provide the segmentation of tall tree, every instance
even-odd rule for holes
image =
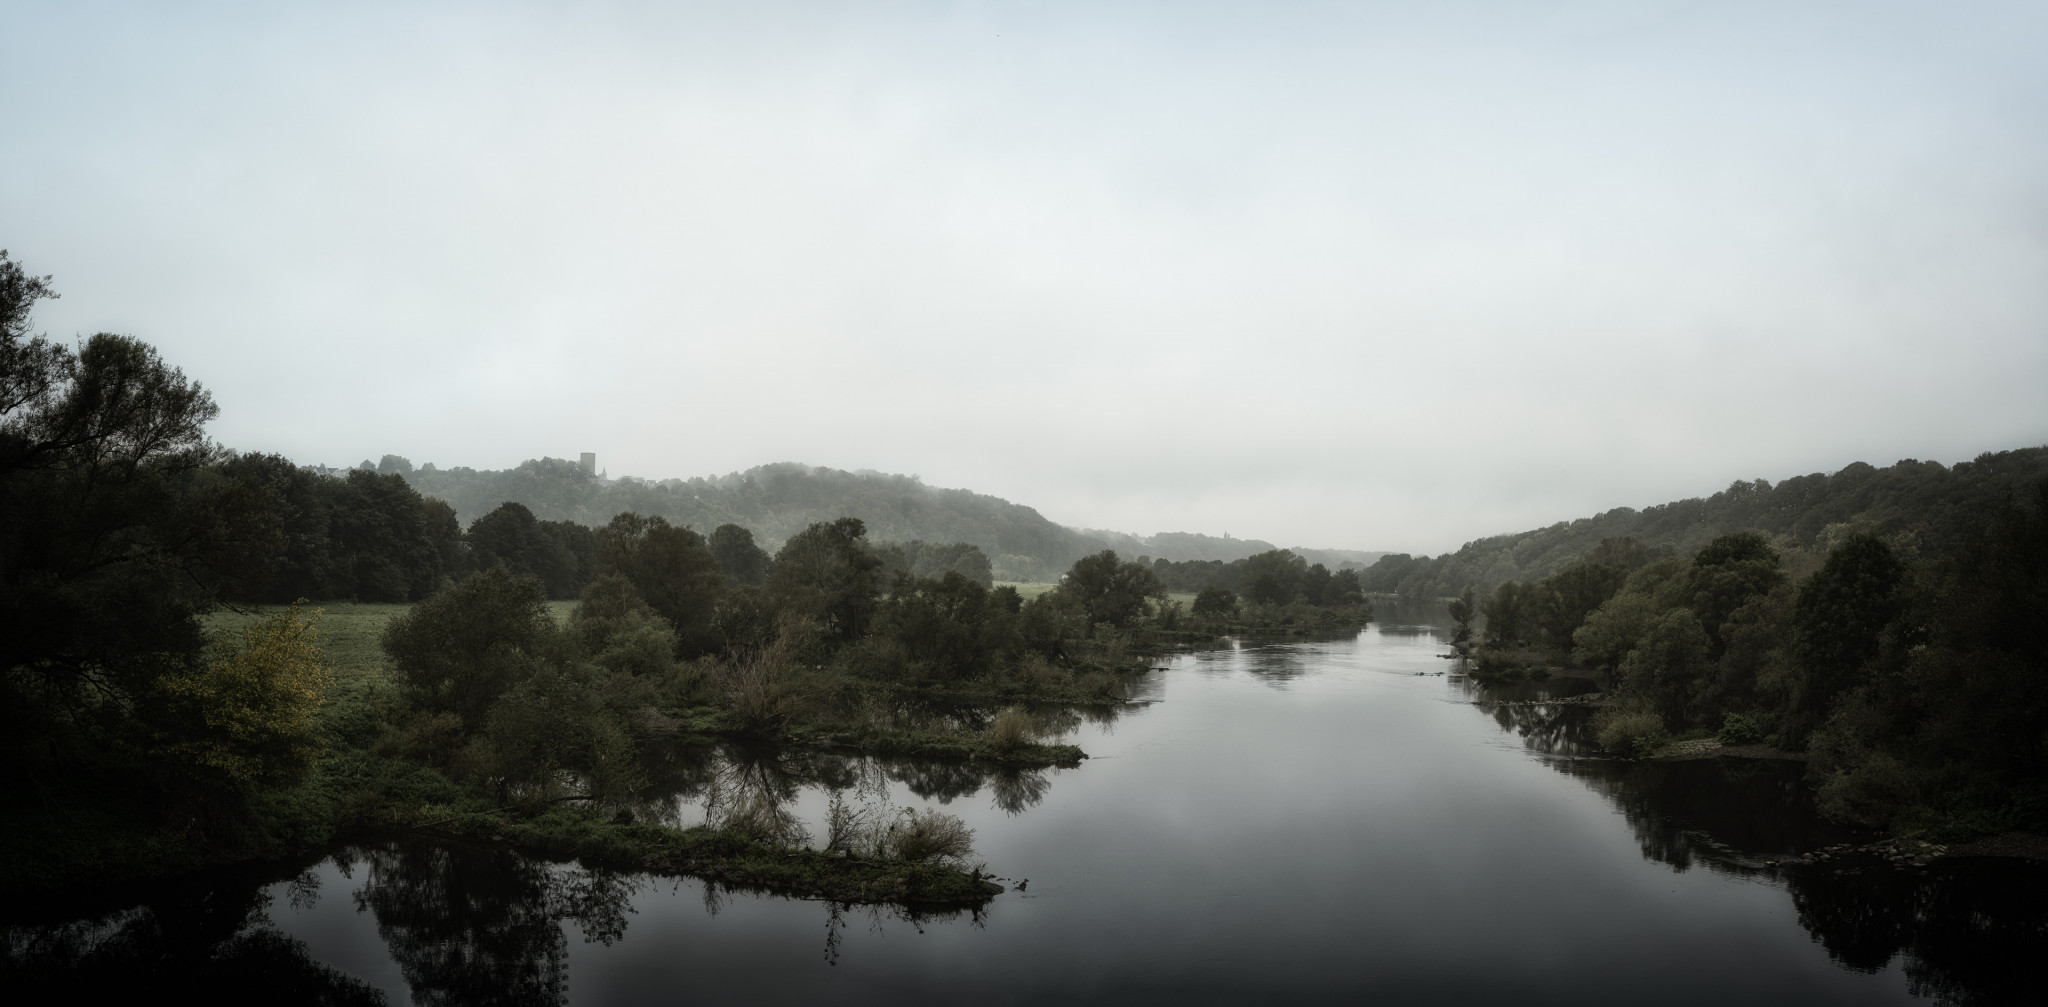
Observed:
[[[1106,623],[1119,627],[1128,626],[1145,613],[1148,600],[1165,598],[1165,587],[1149,565],[1120,561],[1113,549],[1077,561],[1057,588],[1059,592],[1071,597],[1085,610],[1090,623]]]
[[[735,585],[759,585],[766,579],[770,563],[770,556],[757,545],[751,531],[736,524],[726,523],[717,527],[708,538],[708,545],[729,582]]]
[[[596,565],[598,574],[614,573],[629,581],[648,606],[669,622],[677,634],[680,657],[701,654],[715,650],[719,641],[711,623],[723,586],[723,572],[701,536],[689,528],[673,526],[661,517],[644,517],[630,512],[619,514],[597,533]]]
[[[1832,551],[1823,567],[1800,588],[1794,620],[1794,654],[1804,679],[1794,702],[1801,719],[1809,725],[1825,715],[1834,698],[1860,681],[1867,666],[1879,655],[1881,633],[1900,611],[1907,568],[1885,542],[1869,534],[1852,535]]]
[[[865,633],[877,607],[881,590],[882,562],[866,548],[864,522],[855,518],[842,518],[835,521],[815,523],[788,540],[778,554],[765,587],[785,612],[815,620],[830,640],[852,641]]]

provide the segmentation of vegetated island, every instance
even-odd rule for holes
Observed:
[[[1121,703],[1125,679],[1171,648],[1206,645],[1225,633],[1317,633],[1371,618],[1356,575],[1280,550],[1210,566],[1198,592],[1174,598],[1172,562],[1131,562],[1108,550],[1078,558],[1057,584],[1035,593],[993,583],[988,556],[968,543],[870,542],[858,518],[812,522],[770,555],[737,523],[702,534],[656,516],[620,512],[598,527],[537,520],[525,506],[507,502],[460,528],[453,509],[394,474],[358,469],[335,475],[211,445],[203,430],[218,411],[207,392],[136,338],[99,333],[74,350],[29,333],[30,310],[51,286],[0,255],[0,351],[7,379],[0,407],[0,614],[6,744],[17,761],[0,830],[0,889],[20,891],[112,882],[317,850],[341,838],[405,831],[500,843],[847,900],[968,902],[1000,891],[971,860],[971,835],[953,815],[835,802],[822,849],[771,795],[742,789],[706,794],[707,825],[687,830],[660,824],[678,750],[715,743],[903,755],[991,766],[1073,766],[1086,754],[1055,739],[1080,716]]]

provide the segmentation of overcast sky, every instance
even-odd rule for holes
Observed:
[[[1440,551],[1472,537],[1864,461],[1954,460],[2048,440],[2048,4],[1526,3],[1060,3],[94,5],[8,3],[0,33],[0,245],[63,292],[38,315],[52,336],[117,330],[147,339],[215,392],[221,443],[337,465],[384,455],[483,468],[593,450],[612,475],[701,476],[779,460],[907,473],[1028,503],[1060,523],[1134,531],[1189,530],[1313,546]]]

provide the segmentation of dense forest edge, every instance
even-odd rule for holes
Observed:
[[[2048,833],[2048,479],[2043,448],[1989,455],[1951,468],[1909,461],[1884,471],[1863,466],[1801,495],[1814,506],[1751,508],[1743,493],[1715,499],[1730,512],[1763,514],[1765,528],[1721,534],[1686,554],[1624,536],[1606,539],[1547,577],[1500,583],[1484,595],[1469,587],[1450,602],[1454,651],[1482,681],[1562,674],[1591,675],[1603,689],[1595,722],[1600,746],[1625,757],[1670,756],[1675,741],[1704,752],[1720,748],[1806,758],[1822,813],[1927,845],[1962,841],[1997,833]]]
[[[399,472],[325,472],[212,444],[204,431],[218,411],[208,392],[139,339],[100,332],[71,348],[29,333],[30,310],[52,285],[0,255],[0,613],[6,742],[19,770],[7,790],[0,889],[23,890],[151,877],[221,863],[290,856],[350,837],[417,831],[867,900],[944,903],[991,895],[961,822],[948,814],[837,801],[820,837],[743,780],[691,779],[682,752],[722,744],[947,759],[1000,771],[1077,763],[1086,753],[1048,740],[1124,697],[1124,678],[1171,648],[1205,645],[1226,634],[1306,634],[1360,627],[1372,614],[1356,576],[1278,549],[1226,563],[1181,600],[1156,567],[1103,550],[1076,558],[1054,587],[1031,596],[995,581],[989,555],[969,542],[873,541],[858,517],[816,521],[790,533],[772,554],[738,523],[698,530],[628,509],[592,525],[539,518],[524,504],[504,501],[462,526],[451,503],[423,494]],[[323,642],[323,603],[375,624],[373,645],[338,659]],[[691,830],[665,827],[678,792],[703,797],[708,822]]]

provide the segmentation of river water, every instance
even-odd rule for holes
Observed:
[[[281,990],[343,1002],[440,1003],[1353,1003],[1749,1003],[2032,1002],[2031,973],[2048,953],[2048,878],[2037,864],[1980,859],[1901,869],[1862,864],[1854,874],[1771,866],[1788,855],[1859,838],[1814,816],[1796,763],[1731,760],[1626,764],[1586,757],[1584,707],[1537,702],[1574,692],[1572,679],[1489,693],[1448,671],[1436,629],[1376,624],[1352,639],[1245,646],[1179,657],[1134,685],[1139,707],[1068,725],[1091,759],[1074,769],[989,775],[959,767],[734,752],[677,754],[675,818],[698,820],[707,776],[776,793],[817,832],[831,791],[874,803],[938,806],[967,819],[991,871],[1018,884],[977,913],[873,910],[529,859],[499,850],[393,843],[353,847],[311,864],[210,874],[64,912],[16,910],[8,932],[14,975],[69,986],[152,988],[190,981],[225,998]]]

